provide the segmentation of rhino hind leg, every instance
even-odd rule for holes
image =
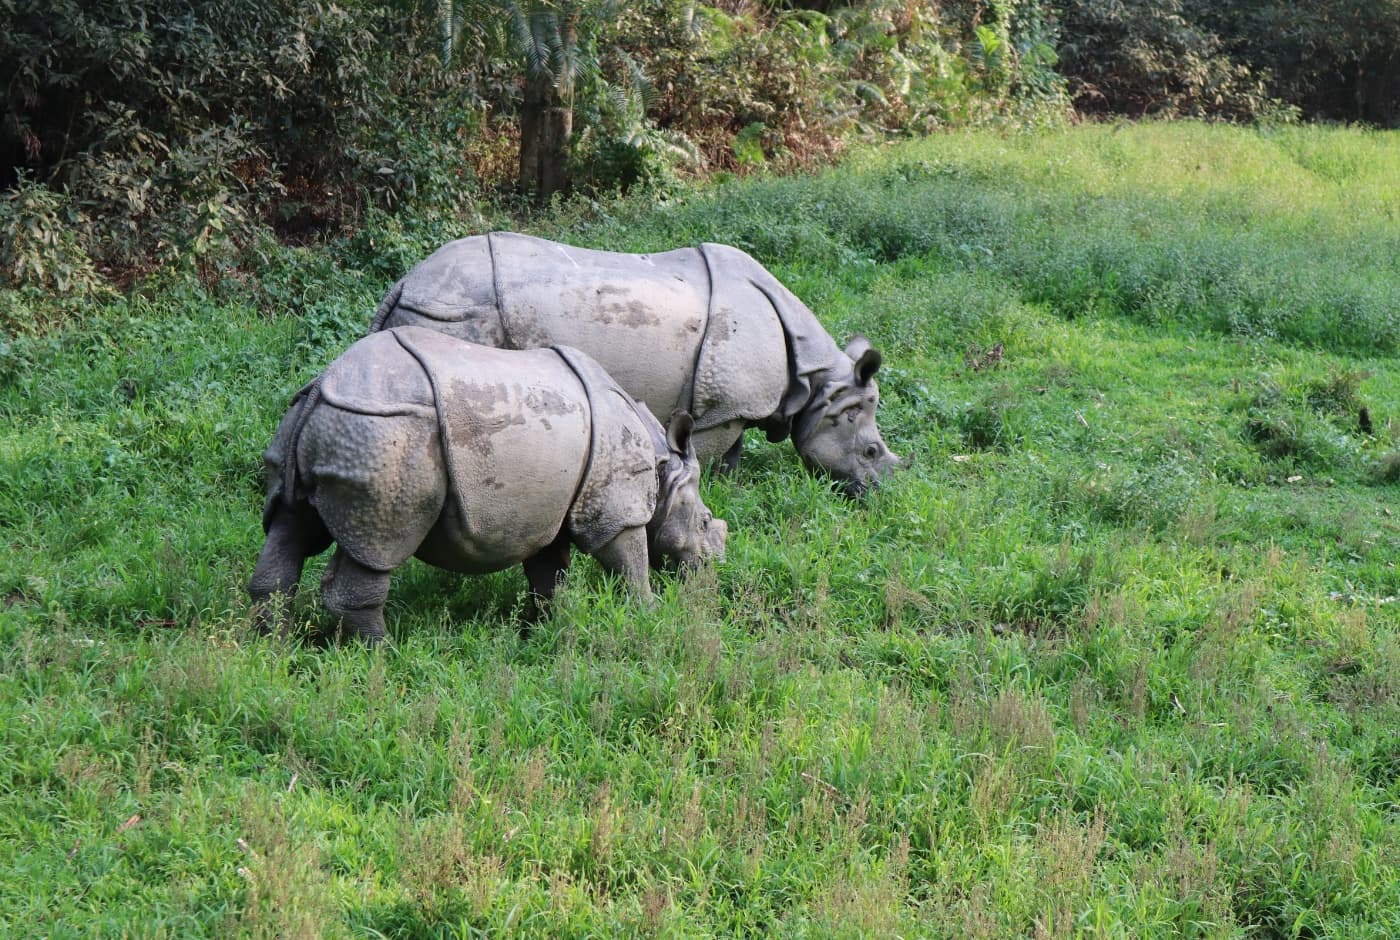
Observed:
[[[322,595],[325,606],[338,621],[344,633],[356,637],[368,645],[376,647],[387,640],[384,616],[384,605],[387,598],[391,580],[389,572],[370,569],[358,563],[342,548],[338,547],[322,578]]]
[[[650,591],[647,535],[645,525],[625,529],[609,542],[592,552],[593,557],[609,572],[621,576],[631,591],[643,602],[650,605],[653,599]]]
[[[734,476],[738,471],[741,457],[743,438],[742,433],[713,467],[716,476],[723,477]]]
[[[566,530],[562,529],[554,541],[535,555],[524,560],[522,564],[529,586],[530,592],[527,607],[524,613],[520,631],[522,639],[527,638],[533,625],[543,617],[570,563],[570,540]]]
[[[248,589],[252,601],[254,624],[259,634],[266,635],[279,627],[284,634],[289,624],[287,610],[297,591],[306,558],[320,554],[331,544],[331,537],[314,508],[305,503],[290,506],[280,502],[270,510],[265,542],[258,558]]]

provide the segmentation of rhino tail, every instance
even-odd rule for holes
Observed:
[[[399,280],[386,294],[379,305],[373,318],[368,332],[377,332],[383,329],[388,318],[397,306],[404,289],[406,277]]]
[[[263,525],[266,532],[280,503],[285,508],[293,508],[304,499],[299,482],[298,468],[296,455],[300,437],[308,419],[321,399],[321,388],[322,376],[318,376],[295,394],[292,401],[294,412],[290,426],[285,434],[278,433],[279,440],[274,442],[274,449],[280,444],[280,478],[275,490],[269,492],[263,511]]]

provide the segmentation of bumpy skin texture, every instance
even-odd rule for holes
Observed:
[[[588,352],[626,390],[660,416],[681,408],[695,416],[696,449],[703,459],[724,456],[727,468],[737,465],[738,442],[745,427],[761,426],[772,441],[791,436],[806,464],[829,472],[855,494],[862,493],[899,463],[885,445],[874,420],[879,393],[873,378],[881,359],[861,336],[842,350],[803,303],[749,255],[732,247],[714,244],[647,255],[594,251],[507,232],[451,241],[418,265],[384,297],[370,330],[413,324],[486,345],[523,349],[562,343]]]
[[[653,415],[630,398],[592,359],[570,348],[509,351],[467,344],[438,332],[409,327],[372,334],[354,345],[296,398],[265,455],[270,483],[263,521],[268,536],[249,587],[262,625],[271,626],[277,598],[294,592],[306,557],[338,544],[322,588],[328,608],[354,632],[372,641],[381,638],[388,572],[414,555],[435,566],[463,573],[489,572],[524,562],[534,594],[546,600],[567,563],[569,544],[595,555],[643,596],[650,595],[645,573],[652,554],[669,554],[686,564],[722,553],[726,528],[710,521],[698,494],[698,463],[688,437],[668,437]],[[647,540],[648,527],[693,505],[689,531]]]

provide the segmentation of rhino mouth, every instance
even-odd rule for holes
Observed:
[[[833,485],[844,496],[852,500],[861,501],[867,498],[874,492],[882,488],[887,479],[893,476],[895,467],[890,467],[881,473],[859,478],[832,476]]]
[[[872,490],[879,487],[879,481],[852,480],[836,480],[835,484],[839,492],[848,499],[862,502]]]
[[[659,568],[664,571],[688,575],[703,567],[706,563],[723,561],[727,542],[728,527],[724,520],[715,518],[711,520],[709,529],[700,537],[699,544],[694,547],[686,546],[678,546],[658,550],[655,554],[660,556]]]
[[[702,568],[708,558],[700,553],[694,553],[676,554],[663,556],[660,569],[666,573],[687,576]]]

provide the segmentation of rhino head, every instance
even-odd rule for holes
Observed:
[[[845,348],[845,361],[839,364],[801,412],[793,428],[793,441],[801,457],[810,468],[820,468],[832,476],[849,497],[862,497],[900,464],[900,459],[886,445],[876,423],[879,394],[874,375],[882,363],[882,356],[863,335],[855,334]]]
[[[648,527],[649,556],[653,566],[659,566],[663,558],[687,570],[696,568],[709,558],[722,559],[727,538],[727,524],[721,519],[715,518],[702,501],[699,490],[700,465],[692,440],[694,421],[683,409],[672,415],[666,433],[667,460],[661,471],[656,511]]]

